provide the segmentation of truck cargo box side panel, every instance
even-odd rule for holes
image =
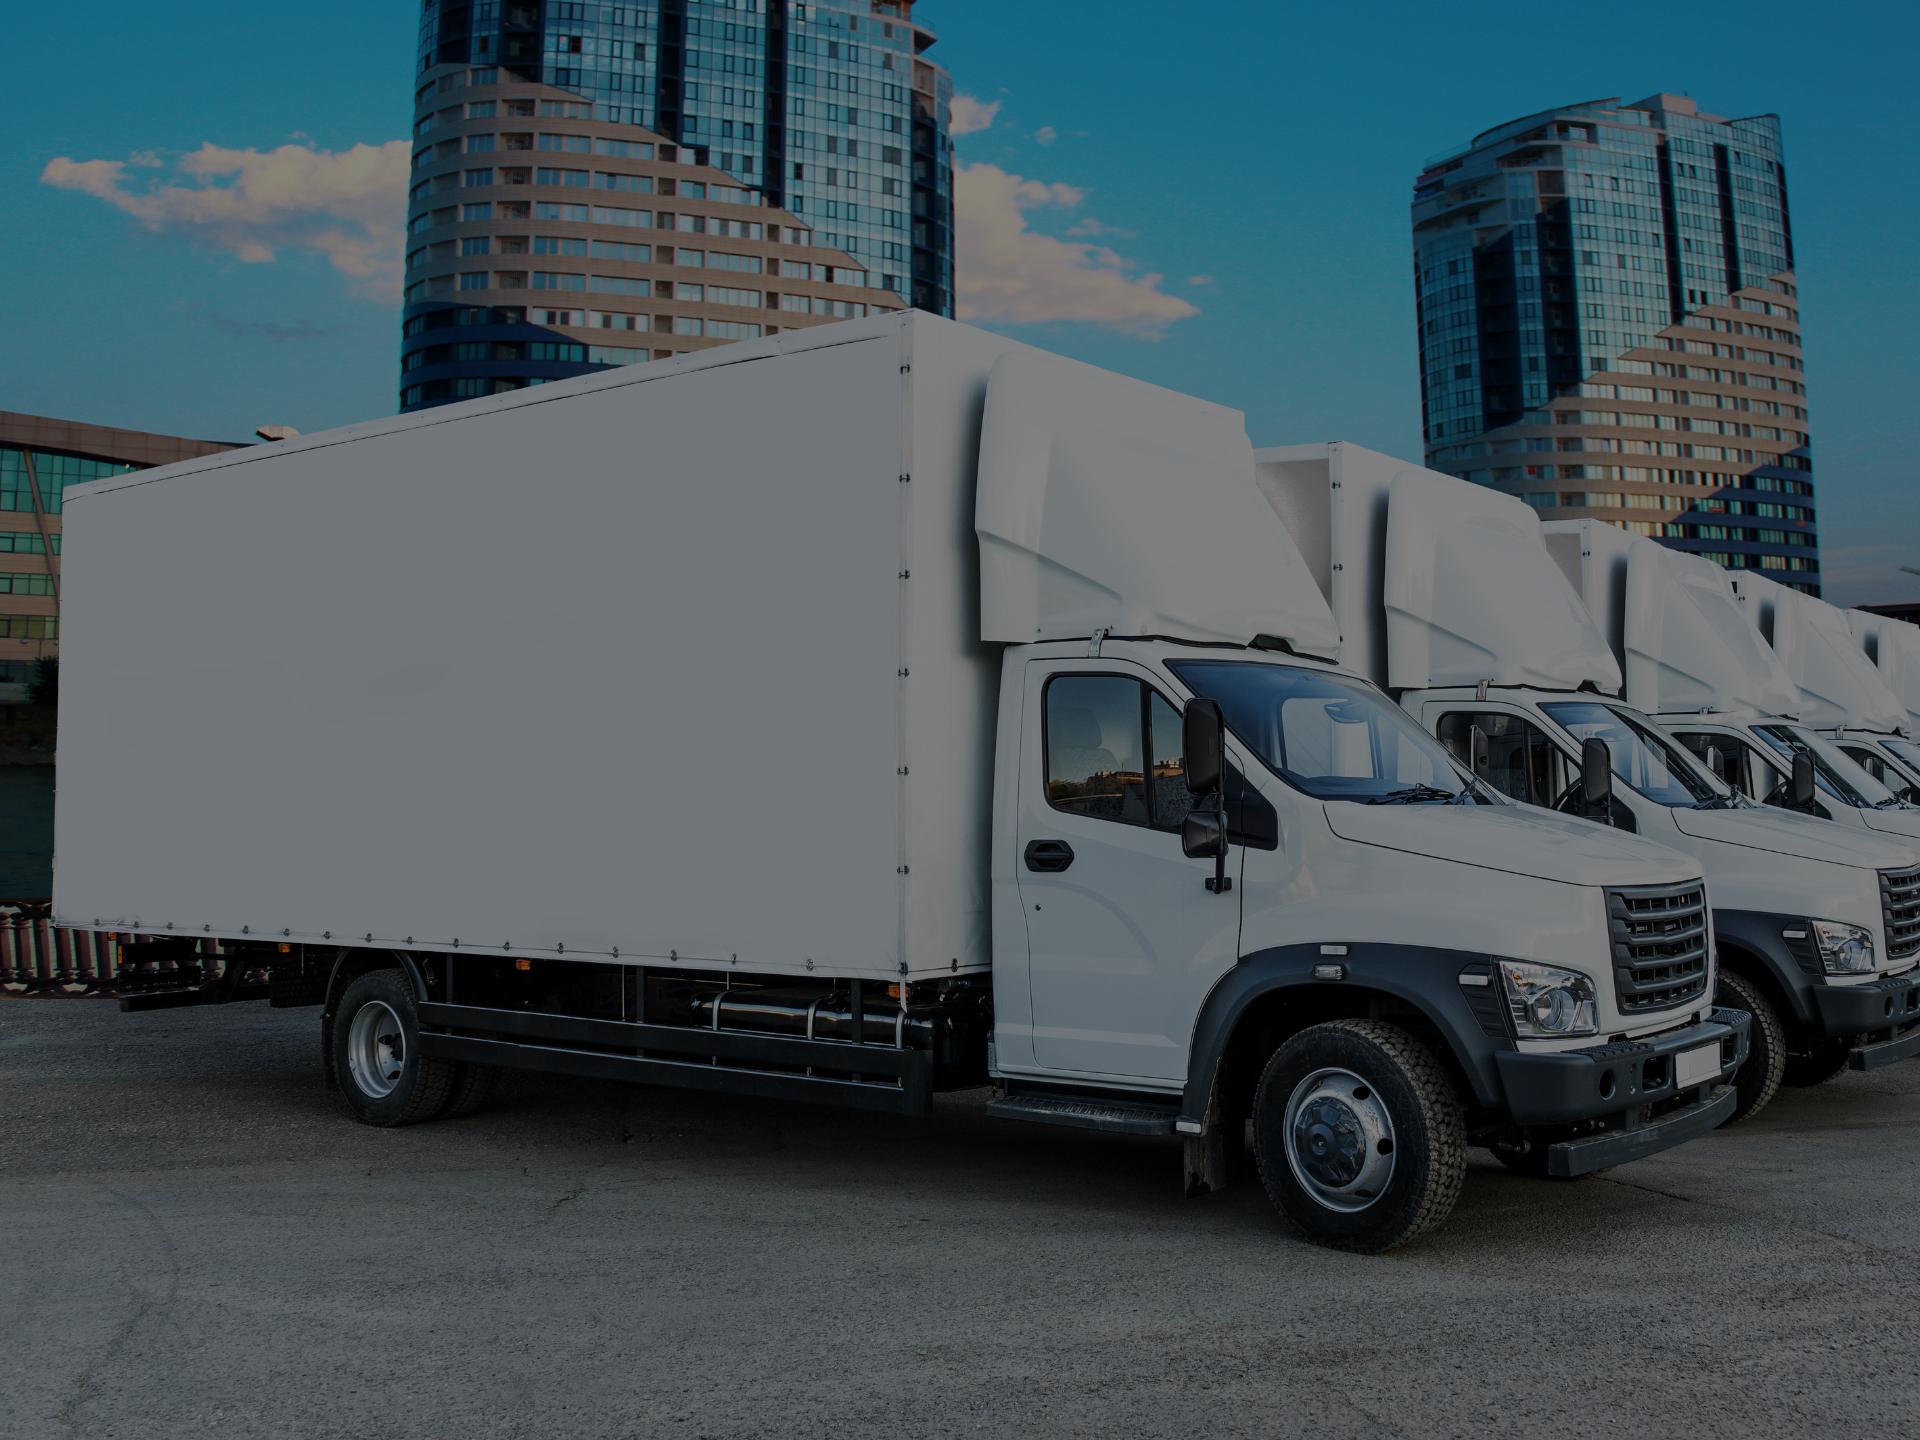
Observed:
[[[1705,558],[1670,549],[1649,538],[1632,538],[1612,527],[1599,526],[1597,540],[1626,549],[1625,665],[1630,702],[1652,713],[1673,714],[1732,708],[1752,708],[1768,714],[1798,714],[1805,701],[1784,665],[1753,626],[1731,587],[1729,573]]]
[[[1001,647],[981,642],[979,612],[979,548],[974,531],[977,458],[988,377],[997,358],[1022,346],[972,328],[918,315],[910,332],[906,512],[909,528],[905,618],[909,635],[902,764],[911,774],[904,791],[907,879],[904,937],[905,957],[916,972],[983,969],[991,964],[990,843]]]
[[[252,451],[76,492],[68,511],[57,902],[61,923],[450,946],[738,962],[741,967],[894,974],[900,942],[898,759],[901,324],[858,323],[804,345],[742,346],[683,362]]]
[[[1348,442],[1335,442],[1258,451],[1262,489],[1286,520],[1329,600],[1341,637],[1340,662],[1384,687],[1388,682],[1387,618],[1381,604],[1386,578],[1389,487],[1394,476],[1409,466],[1402,461]]]
[[[1830,603],[1759,576],[1741,576],[1734,584],[1762,608],[1767,633],[1792,678],[1809,701],[1805,717],[1816,726],[1845,726],[1884,733],[1896,730],[1906,723],[1906,711],[1856,640],[1843,611]]]
[[[1920,723],[1920,627],[1904,621],[1862,610],[1850,609],[1845,615],[1856,642],[1868,650],[1882,680],[1906,709],[1909,728]]]

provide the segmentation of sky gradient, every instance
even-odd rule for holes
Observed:
[[[961,286],[976,320],[1023,339],[1244,409],[1257,444],[1347,439],[1417,461],[1421,448],[1407,200],[1421,165],[1495,123],[1569,101],[1675,90],[1720,115],[1781,113],[1799,271],[1827,594],[1840,602],[1920,598],[1920,511],[1920,209],[1907,97],[1920,20],[1910,7],[1621,3],[1596,11],[1493,16],[1391,1],[1366,7],[985,4],[985,0],[922,0],[973,126],[959,141]],[[404,143],[410,124],[414,7],[385,0],[337,0],[317,26],[299,8],[207,0],[188,30],[165,8],[126,7],[104,36],[84,9],[32,6],[12,29],[19,55],[87,55],[83,80],[67,65],[22,66],[1,103],[12,141],[0,156],[8,344],[0,348],[0,407],[223,439],[275,421],[310,431],[394,411],[399,333],[391,282],[404,210]]]

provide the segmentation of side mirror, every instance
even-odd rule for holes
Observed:
[[[1217,811],[1193,811],[1183,820],[1181,837],[1184,855],[1194,859],[1211,859],[1225,854],[1228,842],[1225,816]]]
[[[1224,719],[1218,703],[1210,699],[1196,698],[1188,702],[1183,717],[1183,756],[1185,783],[1190,793],[1197,796],[1213,795],[1222,791],[1225,765],[1224,746]]]
[[[1584,742],[1582,750],[1581,803],[1584,814],[1592,818],[1610,820],[1613,795],[1613,779],[1610,750],[1605,741],[1597,737],[1590,737]]]
[[[1803,750],[1796,752],[1793,759],[1788,802],[1789,808],[1800,811],[1812,811],[1815,800],[1815,770],[1813,760],[1809,753]]]
[[[1469,747],[1469,771],[1476,778],[1484,780],[1487,776],[1490,760],[1490,744],[1488,734],[1476,723],[1470,728]]]

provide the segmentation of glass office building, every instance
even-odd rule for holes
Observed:
[[[202,441],[0,411],[0,705],[24,699],[37,661],[58,655],[60,568],[65,492],[69,486],[234,448],[228,442]]]
[[[1550,518],[1596,518],[1817,594],[1821,583],[1792,239],[1779,121],[1771,115],[1729,120],[1701,113],[1692,100],[1664,93],[1628,106],[1612,98],[1550,110],[1499,126],[1425,169],[1416,182],[1412,210],[1425,446],[1428,466],[1518,495]]]
[[[564,0],[424,0],[420,33],[401,381],[403,411],[909,304],[943,316],[953,314],[951,80],[926,54],[935,37],[913,18],[913,0],[654,0],[630,5]]]

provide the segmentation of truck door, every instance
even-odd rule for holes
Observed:
[[[1178,830],[1192,803],[1184,781],[1180,713],[1143,671],[1124,663],[1039,661],[1028,664],[1015,867],[1029,942],[1029,982],[1035,1060],[1048,1071],[1174,1082],[1184,1081],[1192,1026],[1206,989],[1237,960],[1241,887],[1216,895],[1205,888],[1213,863],[1185,857]],[[1229,854],[1229,874],[1238,875],[1244,852],[1237,845]]]

